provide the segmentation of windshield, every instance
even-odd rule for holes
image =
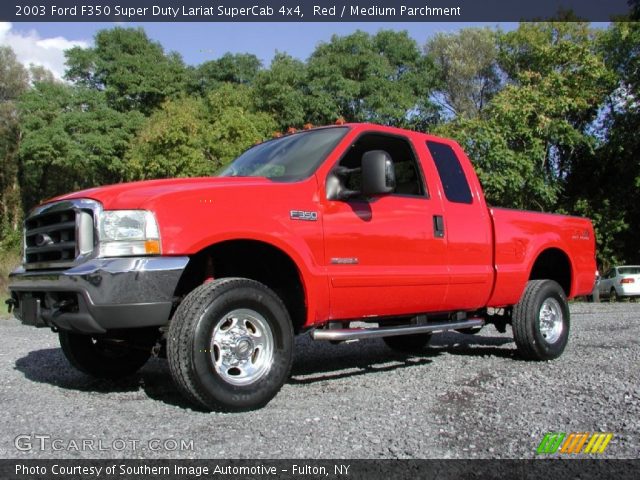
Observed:
[[[268,141],[247,150],[218,174],[223,177],[238,176],[256,176],[269,178],[282,181],[296,181],[309,177],[345,135],[348,131],[348,127],[332,127],[306,131]]]

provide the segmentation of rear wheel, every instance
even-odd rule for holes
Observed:
[[[616,291],[614,287],[612,287],[610,291],[609,298],[610,302],[615,302],[619,301],[619,298]]]
[[[421,333],[423,334],[404,335],[385,337],[383,339],[386,345],[393,350],[405,353],[418,353],[426,348],[431,338],[432,334],[430,333]]]
[[[112,338],[79,334],[66,331],[59,331],[59,339],[62,350],[66,357],[73,366],[79,370],[94,377],[114,379],[123,377],[133,374],[145,364],[151,355],[152,342],[145,341],[135,344],[127,342],[127,338]]]
[[[514,337],[519,353],[523,358],[533,360],[550,360],[559,357],[567,346],[570,324],[570,314],[566,297],[563,290],[557,282],[550,280],[534,280],[528,282],[520,302],[513,308],[512,322]]]
[[[194,403],[209,410],[237,411],[254,409],[265,405],[276,395],[288,377],[292,363],[293,335],[292,323],[284,304],[274,292],[259,282],[242,278],[224,278],[202,285],[190,293],[178,308],[171,322],[167,347],[168,360],[172,375],[181,392]]]

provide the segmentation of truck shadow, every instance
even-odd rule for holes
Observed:
[[[501,347],[514,341],[510,338],[467,335],[456,333],[435,334],[428,347],[418,353],[402,353],[389,349],[381,339],[365,340],[351,344],[333,344],[313,341],[307,337],[299,337],[296,342],[296,348],[291,375],[288,384],[307,384],[369,374],[373,372],[386,372],[434,363],[434,358],[444,354],[485,357],[490,356],[508,358],[517,358],[515,349]]]
[[[333,344],[312,341],[308,336],[297,337],[296,341],[293,368],[287,384],[301,385],[371,374],[390,372],[402,369],[419,367],[432,363],[436,357],[446,354],[473,356],[515,357],[515,350],[500,347],[513,341],[509,338],[476,336],[449,333],[434,336],[430,347],[419,353],[405,354],[388,349],[382,340],[366,340],[352,344]],[[60,348],[47,348],[33,351],[15,361],[15,368],[31,381],[50,385],[64,389],[90,393],[122,393],[121,402],[138,401],[149,398],[182,408],[202,411],[183,398],[171,379],[167,361],[152,358],[137,374],[116,380],[96,379],[74,369],[67,361]]]
[[[483,357],[488,356],[513,359],[519,359],[515,348],[504,348],[506,346],[512,345],[515,347],[513,337],[509,334],[508,336],[492,337],[475,335],[463,334],[456,332],[446,332],[434,336],[430,344],[430,349],[445,352],[449,354],[476,357]]]
[[[199,411],[181,395],[171,379],[169,370],[166,361],[155,359],[151,359],[141,370],[130,376],[115,380],[97,379],[78,371],[69,364],[60,348],[49,348],[29,352],[26,356],[19,358],[15,363],[15,369],[19,371],[28,379],[35,382],[48,384],[64,389],[92,393],[118,393],[123,394],[122,402],[141,400],[148,398],[161,401],[171,405]]]

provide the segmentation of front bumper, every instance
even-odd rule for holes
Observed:
[[[52,327],[84,333],[104,334],[107,330],[167,325],[175,301],[174,294],[176,287],[189,258],[185,257],[127,257],[123,258],[98,258],[66,270],[44,271],[28,271],[21,267],[9,275],[9,287],[15,307],[15,316],[24,323],[40,327]]]

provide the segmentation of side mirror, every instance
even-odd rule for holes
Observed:
[[[372,196],[390,193],[395,189],[396,183],[394,166],[389,154],[382,150],[374,150],[365,153],[362,158],[362,193],[366,196]]]
[[[361,172],[361,168],[355,168],[351,169],[339,166],[335,168],[328,176],[326,186],[326,194],[328,200],[347,200],[361,196],[361,192],[348,189],[345,185],[347,177],[351,174]]]

